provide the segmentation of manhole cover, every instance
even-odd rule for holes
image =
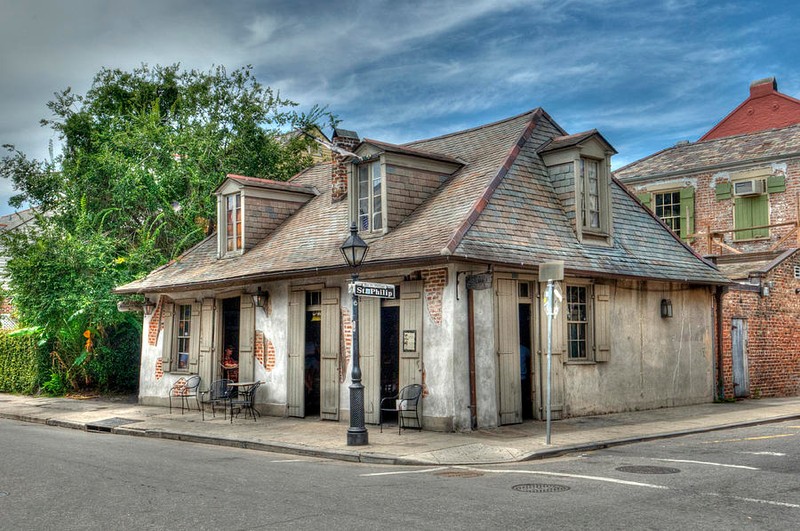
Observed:
[[[111,432],[113,428],[124,425],[133,423],[142,422],[142,420],[132,419],[128,419],[117,417],[111,417],[113,418],[104,419],[87,423],[86,426],[87,431]]]
[[[524,492],[536,493],[559,492],[570,490],[570,487],[562,485],[552,484],[520,484],[512,487],[513,490]]]
[[[639,465],[632,465],[628,466],[621,466],[616,468],[617,471],[638,474],[670,474],[679,473],[680,469],[669,467],[640,465]]]
[[[464,478],[478,477],[485,475],[481,472],[468,470],[446,470],[438,472],[434,474],[441,477]]]

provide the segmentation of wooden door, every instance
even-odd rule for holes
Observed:
[[[412,384],[422,384],[422,344],[424,300],[423,281],[409,281],[401,283],[400,291],[400,338],[399,389]]]
[[[290,291],[288,323],[288,356],[287,379],[287,412],[288,416],[304,417],[305,413],[304,373],[305,369],[305,291]]]
[[[360,366],[362,374],[362,383],[364,387],[364,398],[365,422],[369,424],[377,424],[379,420],[380,382],[380,299],[372,297],[360,297],[358,302],[359,308],[359,317],[357,325],[359,336]]]
[[[239,345],[239,381],[245,382],[254,380],[255,376],[254,368],[255,362],[255,307],[251,294],[245,294],[240,297]]]
[[[749,382],[747,352],[747,319],[733,318],[731,325],[732,353],[732,365],[734,392],[734,397],[749,397]]]
[[[321,329],[320,362],[320,415],[322,419],[333,420],[339,420],[339,399],[340,395],[339,382],[340,336],[340,288],[335,288],[326,288],[322,290]]]
[[[497,299],[497,346],[498,368],[499,424],[522,423],[519,336],[518,303],[517,281],[510,279],[498,279],[496,291]]]
[[[199,373],[205,389],[210,388],[211,383],[216,377],[214,370],[215,366],[214,359],[215,351],[214,347],[216,322],[215,317],[216,302],[214,298],[204,298],[201,304],[200,319],[199,369]]]

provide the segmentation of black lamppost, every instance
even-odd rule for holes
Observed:
[[[361,371],[359,363],[358,316],[358,297],[353,286],[352,305],[352,366],[350,392],[350,426],[347,432],[347,446],[353,446],[368,445],[368,433],[365,425],[364,402],[364,387],[361,382]],[[357,269],[362,263],[368,250],[367,244],[359,237],[356,224],[352,223],[350,229],[350,235],[342,245],[340,249],[347,263],[352,269],[352,281],[354,286],[358,279]]]

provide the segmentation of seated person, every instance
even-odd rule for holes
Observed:
[[[234,346],[228,345],[225,349],[221,365],[225,372],[225,377],[231,380],[238,381],[238,360],[234,356]]]

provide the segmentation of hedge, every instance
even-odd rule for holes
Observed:
[[[30,334],[15,334],[10,336],[8,332],[0,331],[0,391],[17,393],[30,394],[38,389],[43,368],[47,368],[46,359],[41,350],[37,345],[38,338]]]

